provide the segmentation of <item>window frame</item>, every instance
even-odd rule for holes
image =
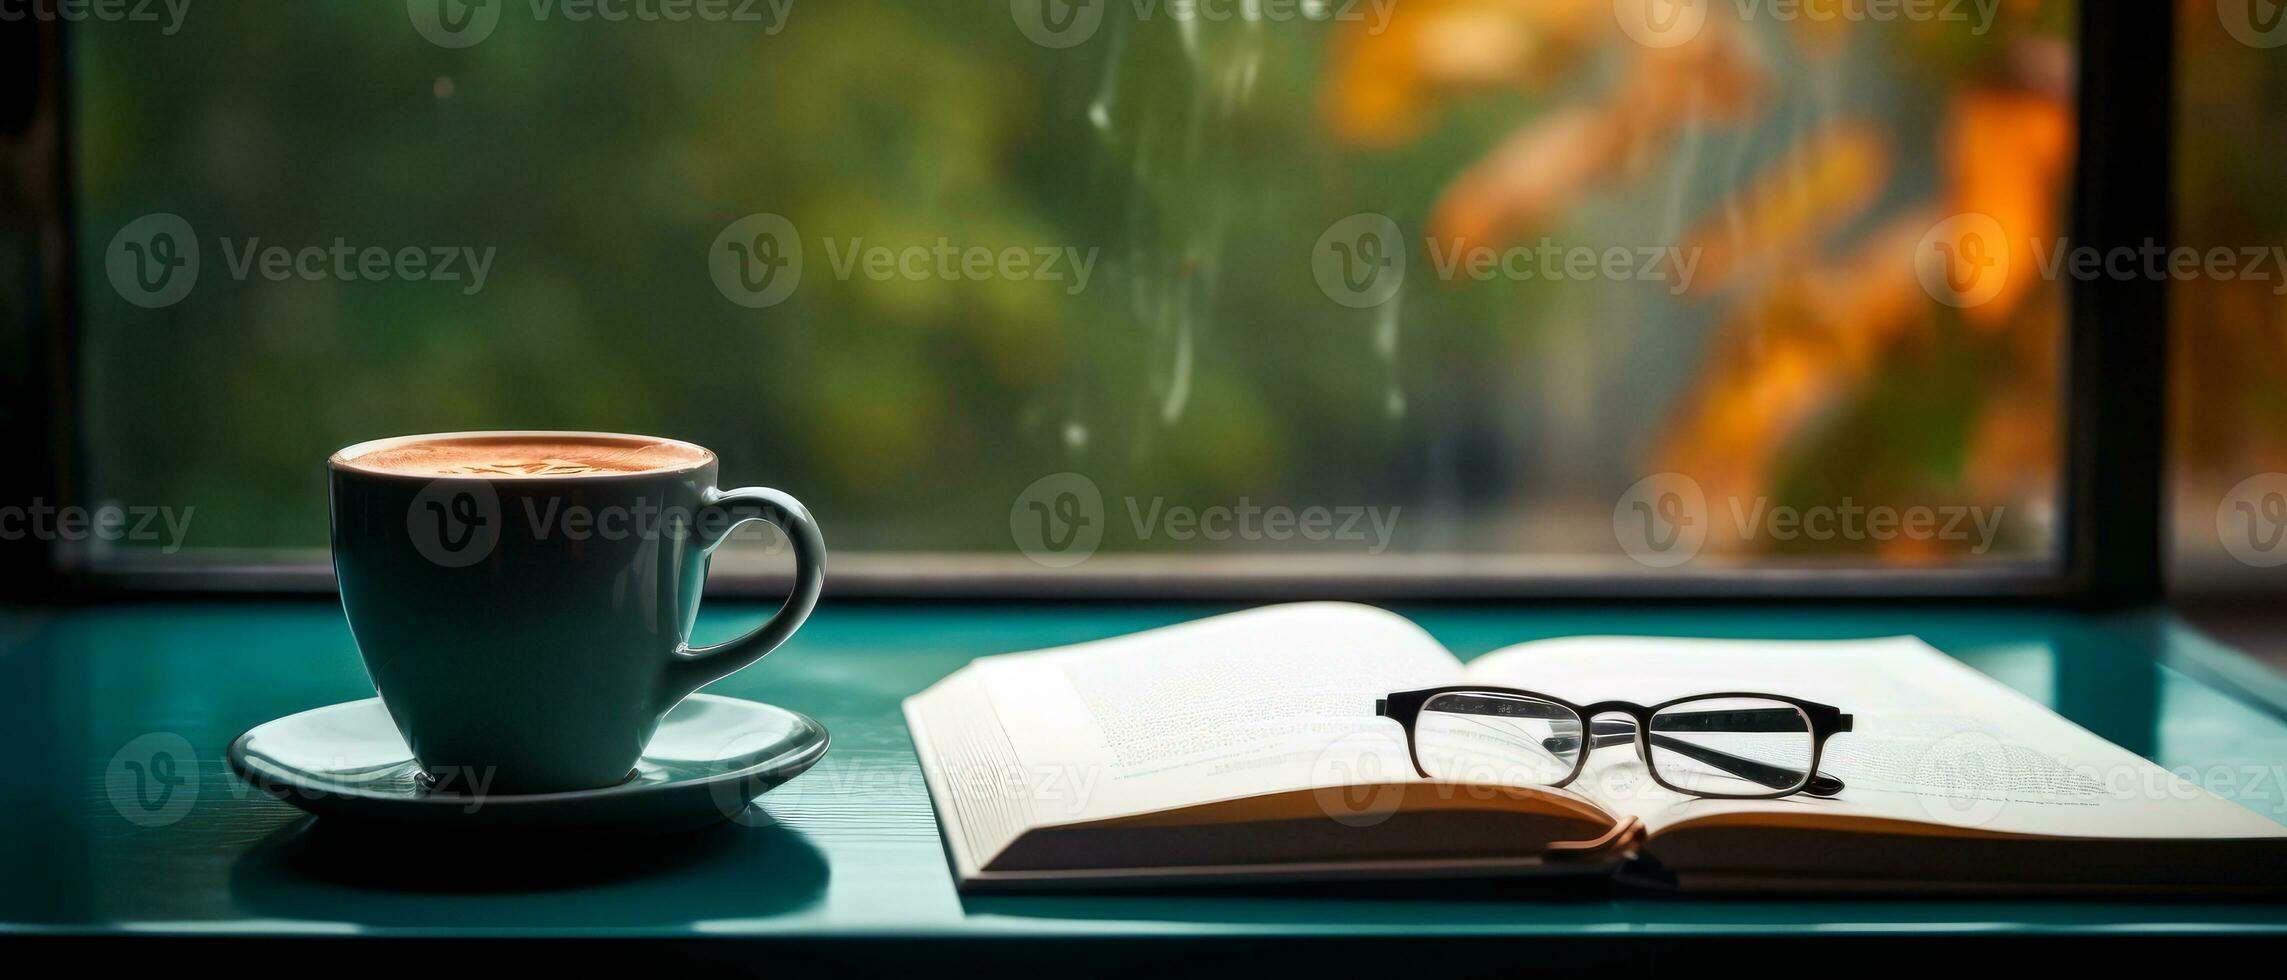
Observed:
[[[1308,597],[1374,600],[1763,600],[2032,601],[2108,607],[2156,602],[2164,595],[2167,284],[2161,279],[2109,280],[2069,280],[2058,539],[2053,557],[1961,570],[1753,567],[1616,572],[1567,568],[1553,561],[1382,556],[1369,571],[1309,558],[1215,561],[1101,555],[1079,569],[1046,569],[1014,556],[837,554],[828,594],[890,598],[1285,599]],[[0,90],[0,126],[5,124],[24,201],[0,202],[0,218],[37,237],[41,265],[27,291],[37,309],[13,353],[27,381],[0,405],[0,437],[27,448],[34,464],[0,474],[0,500],[78,500],[84,465],[80,370],[75,165],[70,99],[70,24],[23,18],[0,27],[0,63],[16,64],[25,82]],[[2082,2],[2078,3],[2077,153],[2069,225],[2072,241],[2100,249],[2171,241],[2175,5]],[[52,542],[27,539],[0,549],[0,581],[9,595],[26,597],[333,592],[332,572],[321,551],[266,554],[207,553],[160,562],[132,559],[90,563]],[[787,575],[742,567],[718,569],[709,586],[715,595],[770,596],[786,590]]]

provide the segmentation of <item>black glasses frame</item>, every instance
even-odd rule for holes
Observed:
[[[1690,695],[1647,706],[1625,701],[1604,701],[1582,706],[1541,692],[1485,685],[1461,685],[1394,693],[1376,701],[1376,714],[1397,721],[1405,731],[1409,756],[1420,777],[1433,778],[1419,759],[1416,724],[1425,705],[1439,696],[1475,694],[1499,697],[1533,699],[1567,709],[1576,716],[1589,740],[1579,751],[1569,774],[1546,786],[1560,789],[1579,778],[1594,748],[1633,742],[1650,777],[1660,786],[1690,796],[1724,799],[1775,799],[1801,794],[1830,798],[1844,790],[1844,781],[1819,771],[1824,745],[1833,735],[1853,730],[1854,717],[1833,706],[1786,696],[1755,692],[1728,692]],[[1809,725],[1812,749],[1808,767],[1799,773],[1791,768],[1771,765],[1652,732],[1651,719],[1665,710],[1698,700],[1753,699],[1783,703],[1799,710]],[[1799,776],[1790,787],[1763,794],[1710,793],[1678,786],[1663,778],[1650,756],[1654,745],[1759,784],[1772,787],[1781,772]],[[1628,715],[1634,723],[1626,727],[1595,728],[1595,718],[1614,713]],[[1709,714],[1735,715],[1739,712],[1714,709]],[[1570,743],[1571,739],[1553,738],[1545,741]],[[1545,745],[1554,752],[1561,746]]]

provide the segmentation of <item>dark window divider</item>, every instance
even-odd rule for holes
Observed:
[[[2063,522],[2066,593],[2092,605],[2115,606],[2157,601],[2164,596],[2168,285],[2163,277],[2074,279],[2067,350]],[[2071,227],[2075,245],[2104,250],[2172,242],[2175,4],[2082,1],[2080,12],[2081,52],[2077,122],[2080,142]]]

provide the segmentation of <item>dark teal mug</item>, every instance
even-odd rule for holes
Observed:
[[[810,513],[795,498],[768,488],[718,490],[716,455],[690,443],[606,433],[502,432],[399,437],[347,447],[329,460],[333,559],[345,612],[371,680],[423,770],[442,784],[485,787],[487,793],[544,793],[604,787],[625,781],[666,713],[698,689],[756,662],[790,637],[812,610],[822,590],[825,556],[822,537]],[[737,527],[758,519],[778,526],[792,547],[795,585],[784,605],[762,626],[730,642],[695,648],[690,644],[710,557]],[[628,472],[536,465],[520,471],[428,472],[358,462],[418,453],[431,446],[575,443],[624,456],[661,455],[662,465]]]

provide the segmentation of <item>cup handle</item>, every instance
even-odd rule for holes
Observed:
[[[694,649],[686,642],[667,664],[664,690],[670,697],[670,706],[704,686],[735,673],[772,652],[802,625],[820,597],[824,579],[825,550],[821,533],[807,509],[797,499],[771,488],[747,488],[731,490],[710,490],[696,517],[700,548],[711,555],[738,527],[756,519],[776,525],[791,542],[795,561],[795,587],[780,609],[763,626],[725,643]]]

